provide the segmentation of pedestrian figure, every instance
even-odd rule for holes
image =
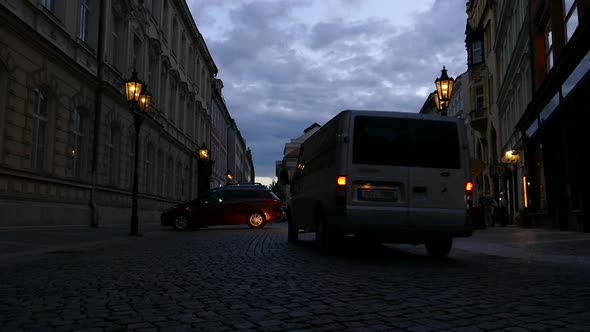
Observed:
[[[495,209],[497,206],[497,204],[493,196],[486,196],[482,197],[482,199],[483,204],[484,208],[484,214],[485,224],[491,227],[495,225],[494,217]]]

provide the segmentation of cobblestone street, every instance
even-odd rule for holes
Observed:
[[[151,331],[155,330],[206,331],[240,330],[245,331],[429,331],[433,330],[464,331],[590,331],[590,266],[582,264],[563,264],[489,255],[455,247],[446,261],[431,260],[421,246],[363,246],[352,239],[343,246],[338,254],[320,255],[314,247],[313,234],[305,235],[299,244],[288,244],[286,222],[255,230],[242,227],[224,227],[182,232],[161,229],[154,235],[117,241],[110,244],[59,250],[37,254],[23,259],[0,262],[0,331]]]

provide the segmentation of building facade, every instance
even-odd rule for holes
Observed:
[[[583,92],[588,91],[590,62],[590,5],[589,1],[563,0],[476,0],[467,2],[467,18],[466,40],[471,108],[468,121],[481,142],[474,159],[481,158],[485,166],[482,179],[475,179],[479,187],[496,198],[497,202],[506,204],[512,217],[518,216],[527,220],[527,226],[579,231],[589,231],[588,209],[589,199],[585,189],[590,177],[584,171],[582,150],[588,140],[581,126],[588,118],[588,102],[583,99]]]
[[[157,222],[162,209],[172,204],[194,197],[197,191],[197,149],[203,144],[211,146],[213,80],[218,70],[184,0],[115,1],[65,0],[0,0],[0,101],[0,203],[1,225],[93,224],[124,223],[130,220],[131,193],[134,171],[135,145],[139,144],[139,222]],[[131,77],[134,70],[152,94],[152,106],[141,127],[138,143],[134,138],[133,116],[126,102],[123,83]],[[222,146],[217,152],[222,159],[224,151]]]
[[[533,87],[532,91],[533,97],[517,125],[523,137],[523,149],[525,153],[528,196],[528,208],[533,216],[533,224],[542,227],[585,232],[590,231],[590,200],[587,188],[590,183],[590,176],[586,170],[583,151],[586,151],[589,138],[584,126],[590,118],[588,110],[590,106],[586,97],[590,87],[590,2],[578,0],[551,0],[547,1],[531,0],[529,11],[530,19],[531,59]]]

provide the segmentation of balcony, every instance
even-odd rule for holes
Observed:
[[[472,129],[478,132],[483,136],[485,136],[488,120],[488,109],[486,108],[473,109],[475,110],[470,111],[469,116],[469,123]]]

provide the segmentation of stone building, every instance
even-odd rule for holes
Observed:
[[[590,62],[590,5],[589,1],[563,0],[472,0],[467,2],[467,17],[466,42],[468,57],[468,82],[471,107],[467,120],[479,142],[473,157],[482,160],[486,166],[480,178],[476,179],[479,188],[495,197],[499,204],[505,203],[513,217],[526,211],[532,226],[569,230],[588,231],[590,227],[588,216],[589,197],[586,190],[590,177],[584,170],[583,153],[588,138],[582,127],[588,118],[588,102],[583,97],[583,91],[588,91]]]
[[[516,125],[523,135],[523,148],[526,161],[526,170],[528,194],[528,206],[534,226],[585,232],[590,232],[590,198],[588,192],[590,178],[585,161],[589,138],[585,126],[590,119],[588,96],[590,89],[590,1],[574,0],[531,0],[529,12],[531,47],[532,87],[532,101],[528,104],[522,117]]]
[[[218,70],[184,0],[117,1],[113,0],[0,0],[0,100],[0,225],[94,224],[125,223],[130,219],[131,192],[134,164],[135,144],[139,144],[139,222],[157,222],[162,208],[194,196],[197,190],[197,172],[196,151],[203,143],[210,147],[212,82]],[[124,83],[135,69],[152,94],[152,106],[141,127],[139,141],[135,143],[133,117],[125,100]]]

